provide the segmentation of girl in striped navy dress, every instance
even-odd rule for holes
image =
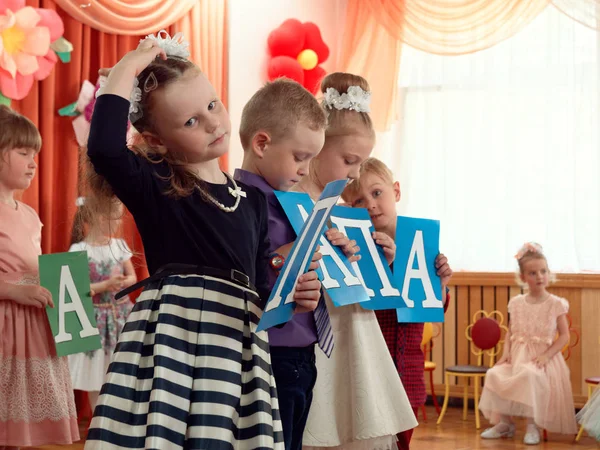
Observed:
[[[236,182],[219,168],[218,158],[228,151],[230,122],[228,114],[205,75],[188,58],[187,45],[178,34],[172,39],[163,31],[142,41],[136,50],[127,54],[112,70],[96,101],[88,145],[88,156],[93,166],[90,181],[100,211],[113,192],[132,213],[143,241],[150,277],[142,282],[145,287],[125,325],[108,370],[89,431],[85,449],[283,449],[282,430],[266,332],[255,332],[268,294],[268,272],[267,203],[261,191]],[[300,280],[294,297],[301,308],[315,309],[321,287],[314,272],[307,272]],[[140,136],[140,144],[130,150],[126,144],[128,117]]]

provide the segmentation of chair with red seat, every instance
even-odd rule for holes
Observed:
[[[433,379],[433,373],[437,366],[435,362],[431,361],[431,352],[433,348],[433,339],[441,334],[441,327],[439,323],[434,324],[429,322],[424,324],[423,339],[422,337],[421,347],[425,355],[424,371],[429,373],[429,378],[432,400],[438,416],[439,416],[441,409],[439,405],[435,391]],[[421,408],[423,416],[423,419],[426,423],[427,419],[425,404]]]
[[[467,418],[469,394],[468,389],[468,378],[474,378],[474,402],[476,422],[476,429],[480,428],[479,402],[480,390],[480,383],[484,378],[489,368],[493,366],[503,344],[502,333],[509,331],[504,324],[504,315],[498,311],[488,312],[481,310],[473,315],[473,323],[466,328],[465,333],[470,345],[471,352],[477,357],[477,365],[457,365],[445,368],[445,393],[443,406],[437,424],[441,424],[448,407],[450,392],[450,377],[457,377],[465,379],[463,394],[463,421]],[[488,362],[484,365],[484,353],[488,358]]]
[[[590,399],[592,395],[594,390],[600,383],[600,377],[590,377],[585,379],[585,382],[588,388],[588,400]],[[583,426],[581,426],[575,440],[576,440],[577,443],[581,438],[583,434],[584,430]]]

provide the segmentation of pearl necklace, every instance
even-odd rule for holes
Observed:
[[[220,202],[215,198],[208,192],[202,189],[197,185],[197,189],[201,192],[204,197],[224,212],[229,213],[234,212],[238,207],[242,196],[245,197],[246,195],[236,183],[234,179],[227,173],[223,172],[227,179],[233,184],[233,188],[228,187],[230,195],[231,195],[235,198],[235,202],[233,206],[226,206]]]

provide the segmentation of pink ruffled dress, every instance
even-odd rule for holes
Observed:
[[[529,304],[525,295],[520,295],[510,300],[508,307],[510,318],[510,363],[495,366],[488,371],[479,406],[484,415],[494,424],[499,422],[500,415],[529,417],[533,418],[537,426],[552,432],[568,434],[575,434],[577,430],[572,390],[569,371],[561,351],[554,355],[543,369],[537,367],[532,361],[551,346],[557,335],[557,317],[568,313],[569,305],[565,299],[550,295],[540,304]]]
[[[76,412],[67,359],[56,356],[55,345],[45,310],[19,304],[11,300],[0,299],[0,446],[24,447],[51,444],[68,444],[79,440]],[[41,223],[35,211],[25,204],[18,202],[16,208],[0,202],[0,281],[17,284],[38,284],[38,257],[41,252]]]

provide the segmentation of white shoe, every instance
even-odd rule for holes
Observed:
[[[524,444],[529,445],[536,445],[540,443],[540,434],[538,429],[537,426],[533,425],[529,425],[528,424],[526,433],[523,440]]]
[[[487,429],[480,434],[483,439],[490,439],[511,438],[515,435],[515,425],[513,424],[500,423],[491,428]]]

